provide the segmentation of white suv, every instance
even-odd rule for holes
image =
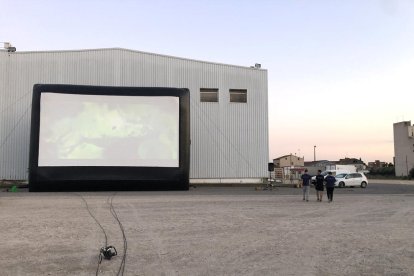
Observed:
[[[342,174],[338,174],[334,177],[336,178],[335,186],[342,187],[350,186],[352,187],[359,186],[362,188],[366,188],[368,184],[368,181],[366,177],[363,173],[340,173]]]

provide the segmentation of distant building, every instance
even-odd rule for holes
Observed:
[[[376,160],[373,162],[368,162],[368,163],[367,167],[371,169],[382,168],[387,166],[389,164],[386,162],[381,162],[380,160]]]
[[[305,161],[304,164],[305,167],[325,167],[329,165],[335,164],[335,161],[324,160],[320,160],[318,161]]]
[[[286,155],[273,159],[273,161],[275,168],[276,178],[285,178],[298,179],[305,169],[304,166],[304,158],[299,157],[295,155],[289,154],[291,155]]]
[[[346,157],[342,159],[340,159],[340,160],[336,162],[336,164],[341,165],[349,165],[360,164],[364,164],[365,166],[365,163],[360,159],[362,158],[356,159],[358,158],[350,158]]]
[[[323,160],[320,160],[316,161],[308,161],[304,162],[304,166],[307,170],[308,169],[309,174],[314,175],[316,175],[318,171],[318,170],[325,171],[327,166],[328,166],[332,165],[336,163],[335,161]]]
[[[308,169],[309,173],[313,175],[316,175],[318,170],[324,171],[327,170],[337,170],[340,166],[341,165],[351,165],[355,167],[357,171],[364,171],[366,170],[366,166],[364,162],[360,159],[354,158],[344,158],[337,161],[322,160],[316,161],[312,161],[304,162],[304,165],[306,169]]]
[[[353,165],[356,167],[357,171],[361,171],[366,169],[366,164],[360,159],[362,158],[356,159],[358,158],[350,158],[346,157],[336,162],[336,165]]]
[[[299,167],[297,166],[303,167],[304,165],[304,158],[299,157],[295,155],[289,154],[291,155],[286,155],[273,159],[273,163],[274,163],[276,168],[279,167]]]
[[[412,126],[410,121],[404,121],[393,124],[394,139],[394,160],[395,172],[396,176],[408,176],[409,172],[414,166],[414,125]]]

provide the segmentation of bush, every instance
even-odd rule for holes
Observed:
[[[392,166],[388,167],[384,167],[372,169],[370,170],[370,174],[373,175],[390,176],[395,176],[395,168]]]
[[[410,178],[414,178],[414,166],[409,172],[409,176]]]

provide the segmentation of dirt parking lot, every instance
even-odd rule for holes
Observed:
[[[113,199],[113,205],[124,228],[127,241],[127,252],[124,275],[414,275],[414,194],[387,195],[351,194],[335,194],[333,203],[317,202],[313,194],[310,202],[303,202],[298,189],[294,190],[292,195],[280,194],[276,191],[256,191],[252,188],[239,193],[236,188],[227,188],[215,193],[209,193],[207,188],[198,188],[180,192],[117,192]],[[119,254],[110,260],[103,260],[99,269],[99,275],[117,275],[123,255],[123,236],[118,224],[110,212],[111,192],[89,193],[0,193],[0,246],[2,253],[0,260],[0,275],[96,275],[99,248],[105,244],[105,238],[102,230],[90,215],[80,195],[87,201],[91,212],[101,224],[107,235],[109,245],[115,246]]]

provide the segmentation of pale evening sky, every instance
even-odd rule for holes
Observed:
[[[117,1],[99,0],[44,1],[0,0],[0,41],[10,41],[19,51],[62,50],[117,47],[208,61],[247,66],[259,63],[268,70],[269,92],[269,160],[290,153],[300,154],[307,161],[312,161],[315,144],[317,159],[337,160],[344,157],[357,157],[366,162],[378,159],[392,163],[393,151],[393,123],[404,120],[414,120],[414,0],[381,0],[247,1],[181,1],[177,0],[165,1]]]

